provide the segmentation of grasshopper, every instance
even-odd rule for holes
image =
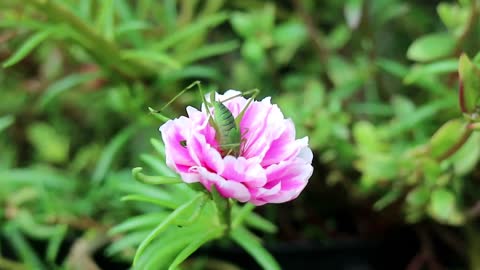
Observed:
[[[200,81],[195,81],[184,89],[158,111],[151,108],[149,108],[150,112],[155,114],[161,121],[168,121],[169,119],[161,114],[162,111],[181,95],[186,91],[196,86],[198,86],[204,105],[205,104],[209,118],[209,124],[214,128],[218,145],[223,156],[230,155],[239,156],[242,151],[241,146],[243,141],[240,127],[240,123],[247,109],[251,103],[259,93],[259,89],[253,89],[220,101],[215,100],[215,92],[211,92],[209,97],[210,101],[207,100],[203,92]],[[243,95],[251,95],[246,104],[236,118],[233,115],[227,107],[222,103]],[[182,146],[186,146],[185,141],[182,141]]]

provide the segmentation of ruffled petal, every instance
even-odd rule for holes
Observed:
[[[166,162],[168,166],[174,170],[181,172],[186,172],[188,168],[196,164],[195,160],[191,157],[187,148],[184,144],[191,135],[190,129],[188,128],[192,122],[188,118],[184,117],[180,117],[180,118],[173,120],[168,121],[160,127],[160,129],[165,146],[166,158]]]
[[[230,181],[225,179],[218,174],[207,171],[206,169],[202,167],[195,166],[190,169],[191,172],[198,173],[200,183],[202,183],[206,189],[210,191],[213,183],[220,194],[224,197],[229,198],[233,198],[241,202],[247,202],[251,196],[247,188],[242,184],[238,182],[234,181]]]
[[[295,141],[295,129],[292,121],[290,119],[282,121],[285,127],[282,134],[277,138],[273,140],[269,146],[269,148],[264,157],[261,164],[265,167],[279,162],[281,161],[290,159],[296,156],[303,144],[303,141]]]
[[[292,161],[285,161],[278,164],[272,165],[266,169],[268,181],[264,188],[268,190],[273,190],[276,192],[271,192],[263,191],[258,193],[256,197],[257,200],[273,203],[280,203],[292,200],[297,197],[305,187],[313,172],[313,168],[310,164],[306,164],[302,159],[298,158]]]
[[[222,175],[224,178],[232,181],[241,182],[248,187],[260,187],[264,185],[267,181],[265,170],[260,165],[257,159],[250,159],[248,160],[243,157],[236,158],[232,156],[226,156],[224,159],[225,169]]]

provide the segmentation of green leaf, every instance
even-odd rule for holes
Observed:
[[[215,68],[209,66],[203,65],[190,65],[179,70],[173,70],[165,74],[164,79],[165,83],[185,79],[206,79],[216,81],[221,81],[223,77],[222,73],[221,73]]]
[[[152,186],[135,181],[131,176],[131,173],[124,175],[120,173],[112,173],[107,179],[106,185],[113,190],[121,194],[132,194],[132,193],[162,200],[170,201],[178,206],[183,202],[185,198],[177,196],[177,194],[173,194],[170,188],[171,186],[167,188],[152,188]]]
[[[243,57],[248,60],[254,63],[262,62],[265,58],[266,56],[265,51],[261,44],[256,40],[254,39],[250,39],[245,42],[242,46],[241,51]]]
[[[182,67],[182,64],[178,61],[165,53],[155,51],[143,50],[126,50],[121,53],[121,57],[124,59],[131,59],[140,60],[149,63],[159,63],[173,69],[178,69]]]
[[[141,173],[142,169],[141,167],[137,167],[132,170],[133,177],[138,180],[147,184],[157,185],[166,184],[176,184],[184,182],[179,177],[159,176],[151,176]]]
[[[451,120],[444,124],[432,137],[429,144],[431,156],[435,158],[441,157],[449,149],[459,141],[463,134],[466,127],[464,121],[459,119],[454,119],[456,120]]]
[[[23,59],[33,50],[40,44],[48,38],[50,37],[54,30],[53,28],[50,28],[45,30],[36,33],[28,38],[22,45],[13,55],[3,62],[3,67],[6,68],[14,65],[19,62]]]
[[[396,120],[378,130],[380,137],[384,138],[395,137],[420,125],[428,120],[433,119],[442,109],[451,108],[454,104],[455,101],[449,98],[445,98],[443,99],[437,100],[429,103],[417,109],[409,115],[404,115]]]
[[[143,253],[146,247],[160,234],[167,229],[169,225],[173,223],[178,217],[187,212],[189,212],[196,207],[198,203],[205,199],[206,194],[200,193],[192,199],[179,207],[174,211],[155,228],[142,242],[138,248],[135,255],[133,262],[134,266],[138,260]]]
[[[33,216],[29,212],[22,210],[18,215],[14,221],[18,228],[24,233],[30,237],[37,239],[47,239],[55,235],[58,231],[58,227],[51,225],[46,225],[39,223],[35,221]]]
[[[229,41],[218,43],[211,43],[180,56],[179,60],[183,65],[191,63],[210,57],[227,53],[235,50],[239,47],[239,43],[234,40],[233,41]]]
[[[135,269],[149,270],[168,269],[168,266],[172,263],[176,256],[192,242],[192,239],[199,239],[204,233],[210,229],[208,226],[195,224],[199,226],[181,227],[183,228],[174,227],[166,233],[158,237],[145,251],[144,255],[135,266]]]
[[[190,24],[184,28],[173,32],[169,35],[163,38],[158,42],[152,44],[151,48],[156,51],[163,51],[177,44],[183,40],[202,33],[210,28],[218,25],[224,22],[228,18],[228,14],[222,13],[217,13],[217,14],[205,17]]]
[[[280,46],[289,46],[289,45],[301,43],[307,39],[308,35],[306,27],[303,23],[296,21],[289,21],[275,27],[272,34],[275,45]]]
[[[33,269],[40,270],[47,269],[42,262],[35,252],[33,248],[24,237],[16,226],[10,223],[5,226],[3,230],[3,236],[9,241],[15,252],[20,257],[21,261],[27,265],[29,269]]]
[[[241,36],[247,39],[257,39],[258,42],[258,37],[262,35],[269,34],[273,29],[275,17],[275,7],[270,4],[265,4],[264,8],[260,10],[255,10],[250,13],[240,12],[236,12],[231,15],[230,22],[235,32]]]
[[[333,50],[335,50],[341,48],[347,44],[347,43],[350,39],[352,35],[352,31],[344,24],[339,24],[341,25],[336,26],[329,34],[327,38],[329,48]]]
[[[124,23],[115,28],[115,36],[119,37],[119,36],[131,33],[131,32],[136,33],[143,31],[141,30],[146,30],[152,28],[152,25],[147,22],[143,21],[131,20],[129,21]]]
[[[461,84],[459,96],[460,100],[460,106],[463,112],[470,113],[474,111],[478,102],[480,95],[480,68],[476,64],[472,63],[466,54],[462,54],[460,58],[458,67]]]
[[[378,133],[375,127],[369,122],[364,121],[360,121],[355,124],[353,128],[353,136],[361,152],[370,152],[379,151],[385,147],[379,138]]]
[[[151,137],[150,142],[154,148],[161,157],[164,161],[166,157],[165,150],[165,146],[163,142],[157,139]]]
[[[115,7],[114,9],[115,1],[113,0],[104,0],[99,3],[99,6],[100,4],[98,19],[98,26],[101,31],[106,40],[112,41],[114,37],[114,15]]]
[[[430,198],[430,191],[424,186],[418,186],[409,192],[406,198],[406,202],[410,205],[414,207],[421,207],[427,204]]]
[[[251,255],[263,269],[268,270],[280,270],[280,267],[272,255],[265,249],[251,232],[242,227],[237,227],[236,229],[232,230],[231,234],[231,238]]]
[[[92,73],[82,74],[74,73],[63,78],[51,84],[44,92],[39,100],[38,104],[41,108],[45,108],[52,100],[61,94],[77,86],[82,84],[93,80],[100,77],[100,73]]]
[[[13,115],[8,115],[0,117],[0,133],[6,129],[11,125],[14,123],[15,119]]]
[[[456,3],[450,3],[442,2],[437,5],[437,12],[440,18],[449,31],[459,35],[464,28],[468,19],[470,13],[468,8],[461,7]]]
[[[464,218],[458,210],[456,203],[456,198],[454,193],[447,189],[440,188],[433,191],[431,197],[429,208],[430,215],[440,222],[455,225],[459,225],[464,222]]]
[[[120,152],[121,149],[128,141],[134,134],[136,130],[136,126],[132,125],[120,131],[111,141],[105,148],[102,154],[95,170],[93,174],[92,178],[94,182],[100,182],[104,178],[111,166],[114,160],[116,155]]]
[[[253,36],[256,31],[256,25],[254,20],[252,20],[251,16],[248,14],[241,12],[236,12],[231,15],[230,22],[235,32],[245,38],[248,38]]]
[[[110,244],[105,252],[109,255],[113,255],[122,251],[128,248],[132,248],[139,244],[147,237],[150,232],[150,230],[141,231],[139,230],[140,231],[135,231],[128,234],[117,240],[113,240],[113,243]]]
[[[221,222],[227,226],[231,226],[231,204],[228,198],[224,198],[218,191],[215,184],[212,184],[211,187],[210,192],[216,207],[218,211]]]
[[[447,33],[433,33],[421,37],[417,39],[412,43],[408,49],[407,53],[407,57],[412,60],[422,62],[431,61],[443,57],[450,55],[453,51],[456,45],[456,42],[454,37]]]
[[[5,186],[7,182],[8,183],[19,185],[32,185],[34,186],[40,184],[45,187],[52,189],[57,189],[66,192],[73,189],[75,187],[75,183],[74,179],[70,179],[61,174],[54,170],[47,167],[40,167],[38,168],[20,168],[0,171],[0,183]]]
[[[55,128],[50,125],[46,123],[33,123],[28,127],[27,134],[28,140],[32,143],[40,157],[40,158],[50,162],[61,163],[67,161],[70,145],[69,138],[64,135],[59,133]]]
[[[157,173],[163,176],[176,177],[178,178],[178,174],[177,174],[170,169],[165,163],[165,161],[160,159],[159,157],[148,154],[141,154],[140,157],[141,160]]]
[[[214,228],[209,230],[195,239],[192,239],[192,242],[180,252],[171,264],[169,268],[167,269],[171,270],[174,270],[194,252],[204,244],[214,239],[218,238],[223,235],[222,234],[225,228],[221,227],[216,227]]]
[[[453,73],[457,71],[458,67],[458,63],[457,59],[448,59],[446,60],[442,60],[431,63],[420,65],[416,65],[412,68],[411,68],[409,73],[405,76],[404,81],[407,85],[422,80],[426,77],[434,75]]]
[[[408,74],[409,70],[410,69],[406,66],[398,62],[389,59],[383,58],[379,58],[381,59],[378,59],[376,64],[382,69],[393,76],[404,79],[403,78]]]
[[[250,203],[246,203],[245,205],[238,210],[238,207],[234,207],[233,210],[232,215],[234,216],[232,222],[232,227],[236,227],[242,224],[247,216],[251,213],[255,207],[256,206]]]
[[[250,227],[253,228],[269,233],[275,233],[278,231],[277,226],[270,221],[257,214],[253,212],[249,213],[245,218],[245,224]]]
[[[474,169],[480,158],[480,135],[477,131],[470,136],[470,137],[466,143],[452,156],[450,160],[452,161],[455,170],[455,174],[460,176],[465,175],[469,173]]]
[[[373,207],[376,211],[380,211],[387,207],[400,198],[403,194],[403,192],[397,188],[393,188],[390,190],[374,203]]]
[[[123,222],[110,229],[108,233],[109,235],[113,235],[123,233],[130,231],[135,231],[147,229],[150,229],[161,222],[169,214],[162,212],[157,212],[153,213],[149,213],[130,218]]]
[[[133,195],[129,195],[122,197],[122,201],[135,201],[146,202],[158,205],[162,207],[168,208],[170,209],[174,209],[179,206],[178,205],[175,201],[165,198],[151,197],[139,194],[131,194]]]
[[[46,254],[47,259],[51,262],[55,262],[59,252],[61,244],[63,241],[68,231],[68,226],[65,224],[59,224],[57,226],[55,234],[49,238]]]

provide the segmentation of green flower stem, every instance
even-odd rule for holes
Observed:
[[[231,205],[230,199],[222,197],[217,189],[215,185],[212,185],[211,190],[211,195],[216,207],[218,211],[219,218],[222,225],[225,225],[226,229],[227,236],[230,232],[232,226],[231,215],[232,206]]]
[[[52,0],[25,0],[25,4],[31,4],[37,7],[39,11],[43,12],[51,19],[58,22],[65,23],[73,29],[80,37],[78,41],[96,58],[107,65],[111,69],[129,78],[135,78],[144,77],[152,74],[155,72],[143,64],[132,59],[123,59],[121,56],[121,50],[113,43],[104,38],[81,19],[64,6]]]

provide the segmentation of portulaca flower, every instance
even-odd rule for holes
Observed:
[[[308,136],[301,139],[295,139],[295,128],[291,119],[286,119],[276,104],[271,104],[270,96],[260,101],[253,101],[246,110],[239,124],[242,136],[239,156],[227,155],[222,152],[216,139],[215,130],[209,123],[209,114],[204,103],[200,111],[192,107],[187,107],[188,117],[183,116],[165,123],[160,128],[165,145],[167,165],[181,176],[184,182],[189,183],[200,182],[209,191],[214,184],[221,195],[226,198],[232,198],[242,202],[250,202],[256,205],[286,202],[297,198],[306,185],[313,172],[312,161],[312,152],[308,146]],[[240,92],[233,90],[229,90],[224,95],[216,94],[216,100],[222,102],[229,110],[236,118],[246,105],[248,100],[242,96]]]

